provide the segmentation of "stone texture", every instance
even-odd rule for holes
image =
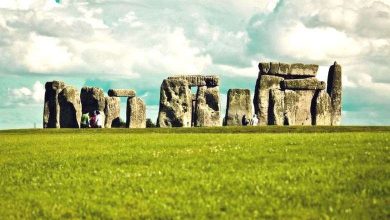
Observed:
[[[60,81],[54,81],[50,82],[47,82],[45,85],[44,112],[43,110],[43,128],[60,128],[60,107],[58,97],[59,93],[62,91],[65,86],[65,83]]]
[[[189,86],[206,86],[210,87],[219,86],[219,77],[215,75],[208,76],[198,75],[179,75],[177,76],[172,76],[167,78],[170,79],[178,79],[185,80],[187,81]]]
[[[248,118],[246,119],[251,119],[252,117],[252,104],[250,100],[250,90],[248,89],[230,89],[228,90],[227,99],[227,105],[225,118],[224,123],[224,125],[231,126],[235,126],[242,125],[242,119],[244,115]]]
[[[108,91],[108,95],[111,97],[134,97],[136,96],[136,92],[134,90],[126,89],[111,89],[109,90]]]
[[[331,125],[331,119],[332,121],[331,114],[331,99],[327,92],[324,90],[320,91],[317,91],[317,93],[315,97],[315,104],[313,107],[313,125]]]
[[[312,119],[311,108],[315,92],[316,91],[310,90],[299,90],[295,91],[291,90],[285,90],[284,104],[285,106],[285,124],[290,125],[312,125]]]
[[[259,119],[259,125],[268,125],[269,98],[271,89],[280,89],[280,84],[283,79],[284,78],[276,76],[268,75],[264,75],[260,73],[256,83],[255,93],[254,97],[254,101],[255,115],[256,113]]]
[[[273,62],[269,63],[259,63],[259,69],[261,74],[266,75],[276,75],[286,77],[315,77],[318,71],[318,65],[310,64],[300,64],[302,63],[289,64]]]
[[[83,114],[98,110],[100,113],[102,118],[102,122],[106,121],[105,120],[105,116],[104,112],[105,106],[105,98],[103,90],[101,88],[93,87],[83,87],[81,90],[80,99],[81,97],[82,108],[82,112]],[[102,126],[103,128],[104,124],[104,122]]]
[[[331,99],[331,103],[332,109],[331,108],[332,120],[332,125],[340,125],[341,121],[341,116],[342,88],[342,69],[340,65],[335,62],[334,65],[331,66],[329,70],[328,76],[327,91]]]
[[[131,128],[146,128],[146,106],[143,100],[137,97],[130,97],[132,98],[128,98],[127,102],[126,123],[126,127]]]
[[[198,87],[196,100],[195,119],[195,126],[202,127],[219,126],[221,125],[220,116],[220,94],[218,86],[214,87],[200,86],[202,87]]]
[[[105,107],[104,111],[105,117],[105,128],[118,127],[119,127],[120,123],[120,98],[118,97],[105,97]]]
[[[270,125],[284,125],[284,109],[285,111],[284,102],[284,92],[278,89],[271,89],[270,92],[269,110],[268,123]]]
[[[80,95],[79,91],[75,88],[71,86],[67,86],[59,93],[58,97],[60,108],[60,128],[80,128],[81,114],[82,116],[81,106]]]
[[[181,79],[176,79],[173,78],[169,79],[165,79],[162,83],[160,91],[160,98],[159,115],[157,121],[157,127],[191,127],[192,107],[192,96],[190,88],[187,80]]]
[[[282,85],[282,89],[299,90],[324,90],[326,86],[325,82],[321,81],[314,77],[310,77],[312,78],[298,79],[291,79],[285,80],[280,84]]]

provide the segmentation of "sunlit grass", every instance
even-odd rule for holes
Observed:
[[[196,129],[90,130],[29,130],[0,132],[0,219],[23,218],[155,218],[163,219],[180,218],[225,218],[229,219],[268,218],[350,218],[386,219],[390,217],[390,168],[389,163],[390,129],[385,127],[349,127],[331,128],[327,127],[257,128],[231,128]]]

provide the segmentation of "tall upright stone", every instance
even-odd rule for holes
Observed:
[[[161,87],[160,94],[159,115],[157,121],[157,127],[191,127],[192,107],[192,97],[190,88],[187,80],[183,79],[176,79],[165,79],[162,83]]]
[[[82,108],[82,112],[83,114],[98,110],[100,113],[102,117],[102,121],[105,122],[105,116],[104,111],[106,103],[104,93],[102,89],[101,88],[93,87],[83,87],[81,90],[80,99],[81,97]],[[104,125],[105,124],[101,125],[104,126]]]
[[[224,125],[231,126],[237,126],[242,125],[242,119],[244,116],[248,119],[252,119],[252,104],[250,100],[251,99],[250,94],[250,90],[248,89],[230,89],[228,90],[227,99],[227,105],[225,118],[224,123]]]
[[[120,126],[120,98],[118,97],[105,97],[105,107],[104,111],[105,117],[105,128],[118,127]]]
[[[284,102],[285,110],[285,124],[290,125],[312,125],[312,104],[315,92],[315,90],[285,90]]]
[[[195,121],[195,126],[202,127],[221,126],[220,115],[220,97],[219,86],[212,87],[202,86],[198,88],[196,98]]]
[[[331,99],[331,103],[332,109],[331,108],[332,120],[332,125],[340,125],[341,121],[341,116],[342,88],[342,69],[340,65],[335,62],[334,63],[331,67],[330,67],[328,75],[327,91]]]
[[[60,81],[53,81],[51,82],[47,82],[45,85],[44,112],[43,110],[43,128],[60,128],[60,106],[58,98],[59,93],[65,88],[65,83]]]
[[[283,79],[282,77],[270,75],[265,75],[260,71],[257,81],[255,91],[254,101],[255,115],[256,113],[259,119],[259,125],[268,125],[269,98],[271,89],[280,89],[280,84]]]
[[[315,102],[313,106],[313,125],[331,125],[332,123],[331,111],[332,109],[331,103],[331,99],[327,92],[324,90],[319,90],[315,96]]]
[[[146,128],[146,106],[142,99],[141,99],[137,97],[129,97],[127,100],[126,122],[126,127],[131,128]]]
[[[268,124],[271,125],[284,125],[285,121],[285,115],[284,117],[285,107],[284,100],[285,96],[283,91],[278,89],[271,89],[270,92],[269,112],[268,119]]]
[[[75,88],[71,86],[67,86],[59,93],[58,97],[60,108],[60,127],[63,128],[80,128],[80,124],[82,112],[81,107],[80,95],[79,91]]]

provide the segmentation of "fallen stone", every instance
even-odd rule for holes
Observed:
[[[275,76],[269,75],[265,75],[259,74],[256,84],[254,99],[254,103],[255,113],[258,116],[259,120],[259,125],[267,125],[268,123],[269,100],[270,92],[271,89],[280,89],[280,84],[283,79],[282,77]]]
[[[47,82],[45,85],[44,112],[43,110],[43,128],[60,128],[60,107],[58,99],[58,95],[65,87],[65,83],[60,81],[53,81],[51,82]]]
[[[67,86],[59,93],[58,97],[60,108],[60,127],[63,128],[80,128],[80,124],[82,112],[81,107],[80,95],[79,91],[75,88],[71,86]]]
[[[316,95],[315,100],[314,110],[313,121],[313,125],[332,125],[331,108],[332,108],[331,103],[331,99],[327,92],[324,90],[320,91],[317,91],[318,94]]]
[[[284,125],[284,109],[285,111],[284,102],[284,93],[282,90],[276,89],[271,89],[270,91],[270,95],[269,110],[270,108],[268,119],[268,124],[271,125]]]
[[[312,117],[311,110],[313,99],[315,94],[315,90],[299,90],[295,91],[291,90],[285,90],[284,102],[285,114],[285,124],[290,125],[312,125]]]
[[[119,127],[120,125],[120,98],[118,97],[105,97],[105,107],[104,111],[105,117],[105,128]]]
[[[128,98],[127,102],[126,123],[126,127],[131,128],[146,128],[146,106],[142,99],[141,99],[137,97],[130,97],[132,98]]]
[[[326,86],[325,83],[326,82],[320,81],[316,78],[312,77],[311,78],[299,79],[288,79],[284,80],[281,84],[282,85],[282,89],[287,90],[285,89],[296,90],[324,90]]]
[[[250,100],[250,90],[248,89],[230,89],[228,90],[227,99],[227,105],[225,118],[224,123],[224,125],[231,126],[237,126],[242,125],[242,119],[244,115],[245,115],[247,119],[251,119],[252,117],[252,104]]]
[[[200,127],[204,127],[219,126],[221,125],[220,116],[220,95],[218,86],[214,87],[200,86],[202,87],[198,87],[196,103],[195,116],[195,126]]]
[[[190,88],[187,80],[183,79],[176,79],[173,78],[169,79],[165,79],[162,83],[160,93],[160,98],[159,115],[157,121],[157,127],[191,127],[192,109],[192,96]]]
[[[327,91],[331,99],[331,103],[332,109],[331,108],[332,120],[332,125],[340,125],[341,121],[341,111],[342,105],[341,107],[342,99],[342,67],[334,61],[334,65],[331,66],[329,70],[328,76]]]
[[[111,97],[134,97],[136,96],[136,92],[134,90],[124,89],[111,89],[109,90],[108,91],[108,95]]]

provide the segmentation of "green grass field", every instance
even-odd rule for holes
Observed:
[[[18,130],[0,131],[0,219],[56,219],[60,218],[147,219],[251,219],[255,218],[308,219],[390,219],[390,127],[232,127],[226,128],[161,129],[43,130]]]

